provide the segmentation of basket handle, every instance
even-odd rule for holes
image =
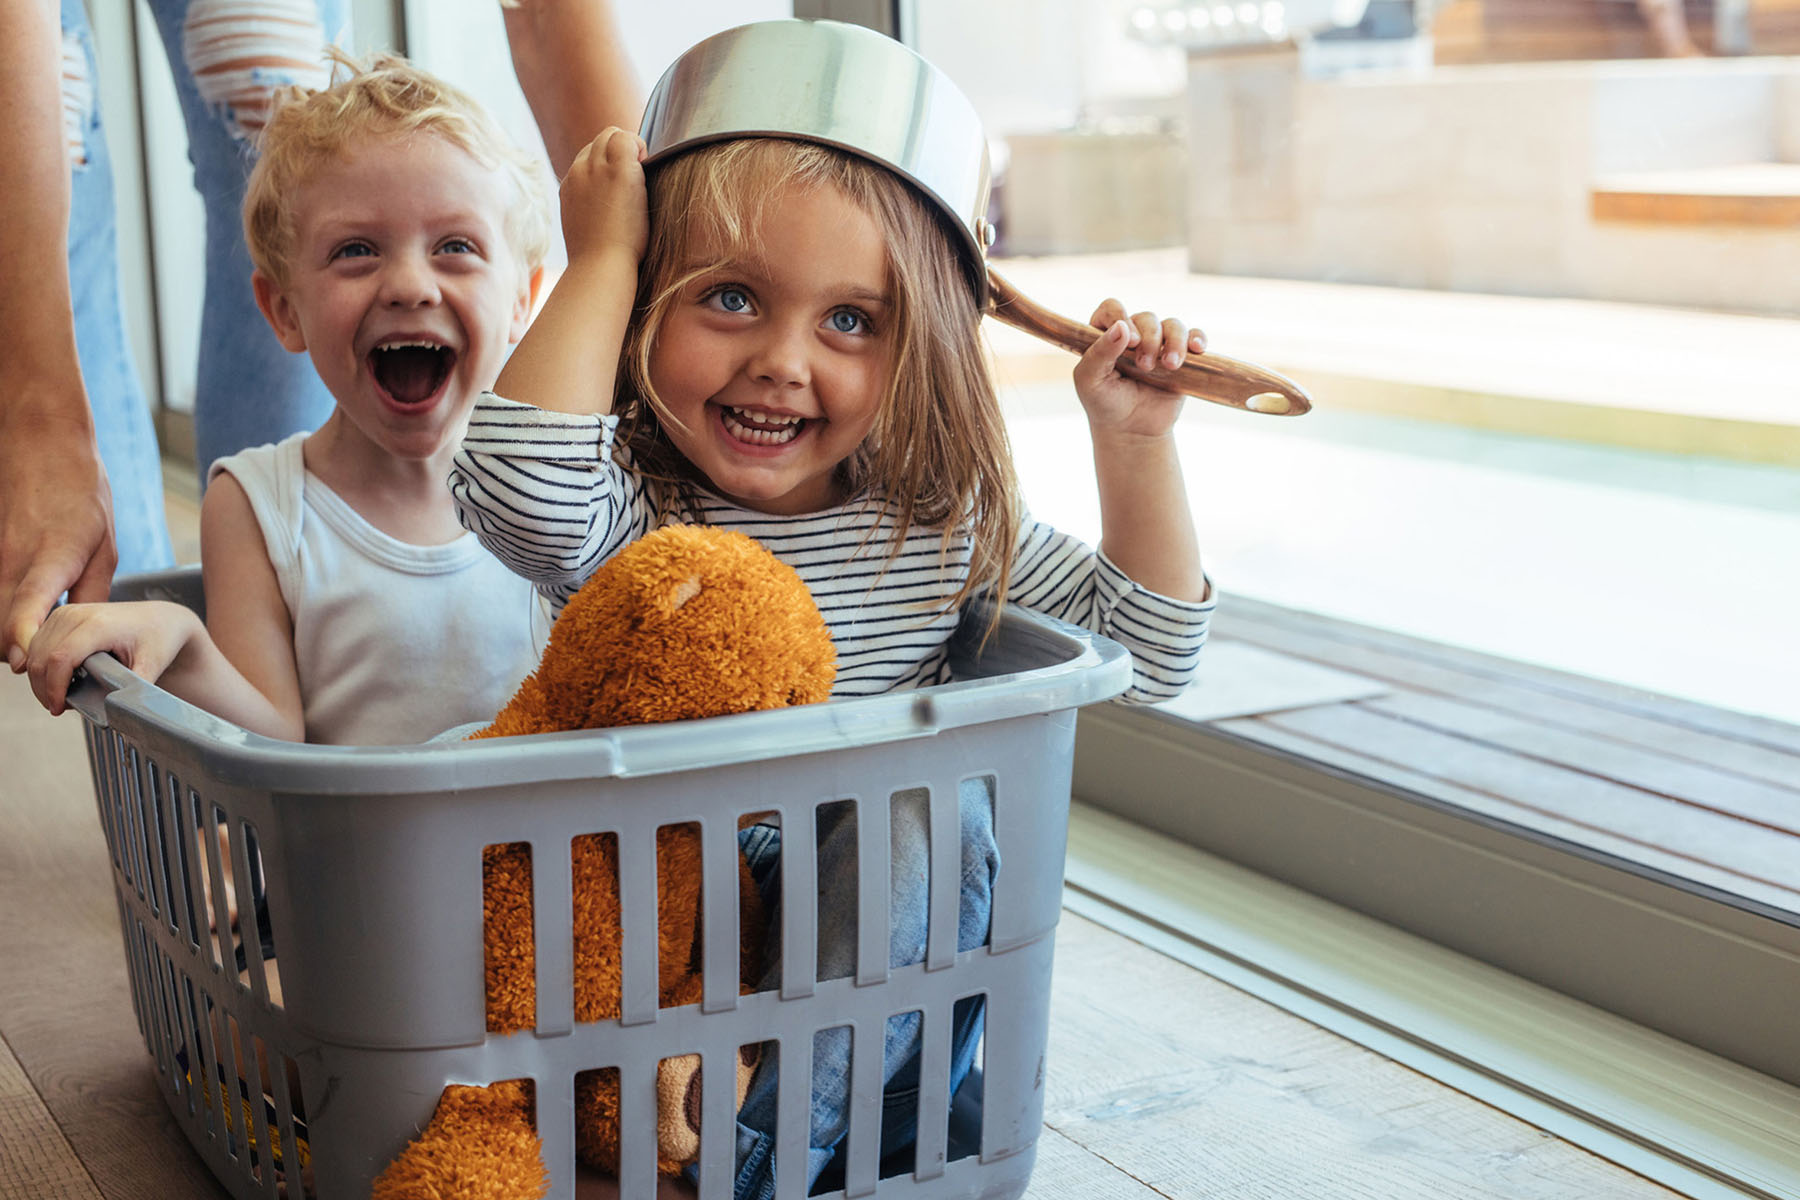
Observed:
[[[79,712],[84,719],[97,728],[107,728],[109,724],[105,702],[115,688],[101,682],[99,678],[84,665],[75,672],[66,695],[68,706]],[[104,655],[109,661],[113,661],[110,655]],[[97,654],[88,660],[102,656]]]

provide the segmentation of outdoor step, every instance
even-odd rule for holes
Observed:
[[[1628,0],[1453,0],[1439,9],[1432,28],[1438,64],[1554,60],[1654,58],[1661,53],[1655,37],[1636,4]],[[1702,52],[1713,49],[1714,5],[1711,0],[1684,0],[1688,31]]]
[[[1462,293],[1306,281],[1187,274],[1181,249],[1146,252],[997,261],[996,268],[1032,299],[1084,321],[1101,298],[1117,295],[1132,308],[1182,316],[1206,330],[1213,351],[1282,371],[1309,388],[1319,409],[1370,411],[1510,432],[1658,451],[1800,465],[1800,320],[1623,303]],[[1027,382],[1067,375],[1072,359],[1026,335],[989,322],[1002,382]]]
[[[1800,163],[1762,162],[1690,169],[1615,173],[1596,178],[1592,192],[1592,213],[1595,221],[1625,221],[1683,225],[1733,225],[1800,227]]]

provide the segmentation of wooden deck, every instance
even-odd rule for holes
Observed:
[[[1210,1196],[1365,1197],[1471,1200],[1580,1196],[1664,1200],[1673,1193],[1094,924],[1066,914],[1059,935],[1044,1129],[1030,1195],[1041,1200]],[[0,910],[10,915],[0,935],[0,1198],[7,1200],[206,1200],[225,1196],[167,1116],[159,1079],[132,1016],[110,872],[86,770],[78,719],[52,720],[37,709],[22,681],[0,677],[0,829]]]
[[[1440,7],[1432,28],[1438,63],[1511,62],[1549,60],[1654,58],[1662,52],[1646,21],[1633,0],[1455,0]],[[1683,0],[1689,34],[1701,52],[1713,53],[1713,0]]]
[[[1638,7],[1632,0],[1450,0],[1437,6],[1432,28],[1438,64],[1658,57],[1662,51]],[[1800,4],[1793,0],[1746,0],[1744,18],[1749,54],[1784,55],[1800,51]],[[1710,54],[1725,53],[1717,44],[1715,21],[1720,4],[1713,0],[1682,0],[1687,28],[1697,50]]]
[[[1234,597],[1221,606],[1214,633],[1223,648],[1236,644],[1361,677],[1366,685],[1350,698],[1299,693],[1258,713],[1221,719],[1218,727],[1267,745],[1516,823],[1788,911],[1800,913],[1800,728]]]
[[[1683,225],[1756,226],[1778,228],[1800,227],[1800,163],[1765,162],[1678,170],[1616,173],[1594,180],[1590,209],[1594,220]]]

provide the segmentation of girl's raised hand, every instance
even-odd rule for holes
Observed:
[[[1122,302],[1110,298],[1100,303],[1089,322],[1103,333],[1082,356],[1074,370],[1075,387],[1093,430],[1153,438],[1170,432],[1186,398],[1180,393],[1146,384],[1123,374],[1117,369],[1123,358],[1144,369],[1180,367],[1189,355],[1203,353],[1206,343],[1205,335],[1176,318],[1158,319],[1153,312],[1140,312],[1128,316]]]
[[[627,250],[636,262],[644,255],[648,234],[647,197],[642,160],[647,150],[644,141],[634,132],[610,126],[578,153],[560,187],[560,202],[564,237],[570,260],[615,249]]]

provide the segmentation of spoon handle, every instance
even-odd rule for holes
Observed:
[[[1199,355],[1190,355],[1181,367],[1172,370],[1159,366],[1145,371],[1127,357],[1120,357],[1118,371],[1132,378],[1218,404],[1271,415],[1302,415],[1311,409],[1311,399],[1303,387],[1273,371],[1208,351]],[[1027,298],[989,267],[990,313],[998,320],[1080,355],[1101,336],[1102,331],[1054,312]]]

